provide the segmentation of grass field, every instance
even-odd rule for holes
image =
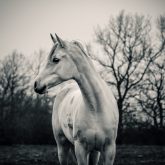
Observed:
[[[15,145],[13,146],[0,146],[0,165],[59,165],[58,159],[57,156],[57,151],[55,146],[43,145]],[[115,162],[115,165],[165,165],[165,146],[140,146],[128,145],[124,145],[122,146],[117,146],[117,150]],[[100,165],[102,165],[101,160],[99,164]]]

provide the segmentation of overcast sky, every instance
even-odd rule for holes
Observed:
[[[62,38],[66,40],[75,40],[77,39],[85,43],[92,42],[93,40],[94,28],[98,25],[104,26],[107,22],[110,15],[116,15],[123,9],[127,12],[143,14],[150,15],[154,18],[159,15],[165,13],[165,0],[99,0],[0,0],[0,57],[4,56],[10,53],[15,49],[24,54],[28,56],[33,55],[34,51],[41,49],[48,51],[52,45],[49,34],[55,32]]]

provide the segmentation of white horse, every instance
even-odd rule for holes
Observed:
[[[35,91],[40,94],[45,93],[50,88],[68,80],[72,79],[76,81],[79,87],[80,88],[73,88],[63,91],[56,97],[53,109],[52,122],[54,136],[57,144],[59,161],[61,165],[68,165],[68,155],[69,150],[73,150],[77,159],[78,165],[97,165],[101,153],[105,165],[113,165],[116,148],[116,140],[118,125],[118,120],[119,116],[116,101],[111,91],[105,82],[95,70],[90,58],[88,57],[80,43],[76,42],[77,41],[71,42],[64,41],[57,36],[55,38],[51,35],[54,45],[48,57],[46,66],[42,72],[37,77],[34,86]]]

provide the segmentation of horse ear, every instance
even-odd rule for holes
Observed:
[[[58,43],[59,43],[62,48],[64,48],[64,41],[59,37],[58,36],[55,32],[56,39]]]
[[[54,44],[57,42],[56,40],[50,32],[50,34],[51,38]]]

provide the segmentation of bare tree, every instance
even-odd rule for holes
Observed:
[[[152,124],[157,128],[163,128],[163,127],[165,123],[165,101],[164,103],[165,97],[165,90],[164,86],[165,82],[165,61],[164,59],[164,63],[160,64],[159,63],[155,63],[151,66],[153,66],[148,72],[148,77],[146,78],[146,82],[141,88],[140,97],[138,100],[143,112],[152,120]]]
[[[127,110],[130,106],[130,98],[134,98],[138,94],[137,90],[139,85],[143,79],[152,61],[156,59],[164,49],[164,41],[159,43],[159,46],[153,50],[150,37],[150,33],[151,27],[150,18],[143,16],[136,15],[132,16],[130,15],[126,15],[123,11],[115,18],[111,18],[108,25],[102,30],[99,26],[96,32],[96,36],[97,42],[102,48],[103,56],[104,60],[100,58],[96,57],[100,64],[101,64],[106,68],[109,73],[111,73],[111,77],[108,82],[110,85],[114,86],[120,116],[119,121],[119,125],[121,129],[123,126],[123,113],[128,112]]]
[[[148,116],[152,123],[156,128],[163,128],[165,125],[165,85],[164,87],[165,81],[165,52],[163,48],[162,51],[159,52],[160,56],[154,62],[153,60],[147,72],[147,74],[145,77],[145,83],[143,83],[140,87],[140,96],[139,98],[137,97],[139,103],[141,107],[142,112],[143,112]],[[165,16],[160,16],[157,21],[158,33],[158,42],[162,44],[161,45],[165,44]]]
[[[39,50],[39,51],[34,53],[34,57],[31,59],[30,60],[30,64],[31,76],[32,74],[35,78],[36,74],[37,76],[38,74],[43,67],[43,66],[45,62],[45,57],[47,57],[46,54],[47,53],[43,50]]]
[[[5,114],[10,113],[14,113],[14,110],[16,110],[15,106],[19,104],[20,106],[22,98],[23,97],[25,96],[26,90],[28,87],[28,82],[29,80],[27,76],[25,75],[26,71],[26,66],[25,59],[23,55],[18,53],[15,51],[0,62],[0,101],[1,113],[1,117],[6,116]]]

